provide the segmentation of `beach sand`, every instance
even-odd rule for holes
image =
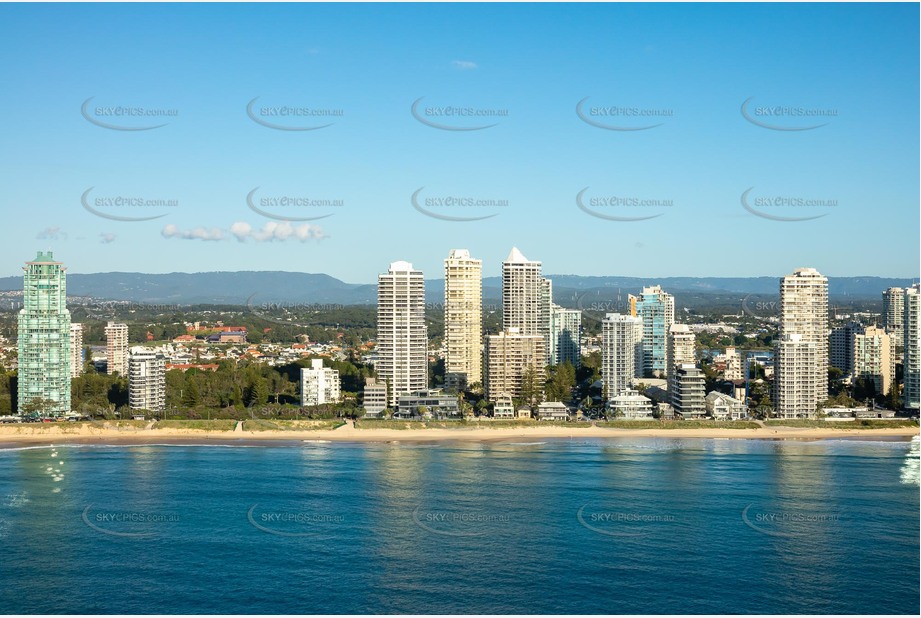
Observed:
[[[864,439],[910,437],[920,434],[917,427],[857,429],[833,428],[765,427],[743,429],[706,428],[686,429],[633,429],[590,427],[540,426],[512,428],[400,429],[357,429],[350,423],[332,430],[244,431],[239,426],[234,430],[221,431],[178,428],[153,428],[102,426],[62,423],[51,425],[0,425],[0,448],[44,444],[68,444],[227,443],[279,441],[304,441],[384,442],[397,441],[494,441],[524,439],[529,440],[549,438],[627,438],[633,437],[775,439],[813,440],[833,438]]]

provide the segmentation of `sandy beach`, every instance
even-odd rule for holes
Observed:
[[[351,422],[335,429],[267,431],[243,431],[240,424],[233,430],[221,431],[181,428],[119,427],[114,425],[66,424],[48,425],[0,425],[0,448],[20,446],[24,444],[140,444],[160,442],[165,443],[224,443],[286,441],[388,442],[395,441],[495,441],[523,439],[528,440],[551,438],[628,438],[632,437],[813,440],[833,438],[863,439],[900,438],[908,439],[919,434],[918,428],[907,427],[858,429],[834,428],[809,428],[774,426],[740,429],[711,428],[637,429],[573,426],[543,426],[536,424],[532,427],[462,428],[453,429],[435,428],[404,429],[356,428]]]

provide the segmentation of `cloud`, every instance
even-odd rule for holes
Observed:
[[[230,226],[229,233],[240,242],[268,242],[294,240],[302,242],[325,239],[327,235],[320,226],[305,224],[293,225],[289,222],[266,222],[261,229],[257,229],[246,222],[237,221]],[[199,227],[189,230],[180,230],[175,224],[167,224],[161,231],[162,237],[193,240],[220,241],[230,239],[225,231],[219,228],[210,228]]]
[[[67,234],[61,230],[61,228],[57,226],[50,226],[41,231],[36,235],[36,239],[41,240],[67,240]]]
[[[455,69],[462,70],[472,70],[478,68],[478,66],[475,62],[469,61],[457,60],[452,61],[452,65]]]
[[[116,239],[116,235],[113,233],[100,233],[99,235],[100,239],[100,243],[104,244],[108,244],[112,242]]]
[[[258,242],[296,240],[303,242],[310,240],[318,240],[328,237],[320,226],[305,224],[293,225],[287,222],[266,222],[260,230],[255,229],[247,222],[236,222],[231,226],[230,231],[241,243],[250,240]]]
[[[199,227],[189,230],[180,230],[175,224],[167,224],[160,233],[166,238],[177,238],[191,240],[218,241],[225,239],[224,231],[219,228],[211,228],[210,230],[203,227]]]

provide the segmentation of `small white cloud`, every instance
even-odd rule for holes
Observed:
[[[233,223],[229,229],[229,234],[236,238],[239,242],[267,242],[293,240],[304,242],[311,240],[321,240],[328,236],[320,226],[306,224],[293,225],[289,222],[266,222],[261,229],[256,229],[246,222],[239,221]],[[189,230],[180,230],[175,224],[167,224],[161,231],[162,237],[196,240],[208,240],[217,241],[229,239],[225,231],[219,228],[208,229],[200,227]]]
[[[459,60],[455,60],[451,62],[455,69],[462,70],[472,70],[478,68],[478,66],[475,62],[469,61]]]
[[[219,228],[214,228],[208,229],[203,227],[199,227],[189,230],[180,230],[175,224],[167,224],[160,233],[166,238],[176,238],[192,240],[217,241],[225,239],[224,231]]]
[[[271,221],[264,224],[261,230],[256,230],[249,224],[245,222],[235,222],[231,227],[231,232],[241,243],[250,240],[257,242],[284,241],[292,239],[304,242],[311,240],[320,240],[327,237],[323,229],[315,225],[305,224],[293,225],[289,222],[275,222]]]
[[[37,234],[36,239],[41,240],[67,240],[67,234],[61,230],[60,226],[52,226],[44,229]]]
[[[112,242],[116,239],[116,235],[113,233],[100,233],[99,235],[100,239],[100,243],[104,244],[108,244]]]

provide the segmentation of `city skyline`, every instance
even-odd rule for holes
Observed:
[[[0,49],[19,60],[3,68],[7,85],[17,95],[0,102],[9,124],[0,161],[9,172],[6,200],[25,215],[0,236],[13,254],[29,254],[53,244],[76,272],[211,272],[221,270],[283,270],[327,273],[345,281],[373,282],[368,264],[387,262],[391,246],[413,246],[412,262],[423,272],[439,272],[444,247],[463,246],[484,261],[484,277],[497,276],[504,247],[515,244],[527,255],[541,255],[545,273],[639,276],[765,276],[817,263],[827,276],[917,276],[919,195],[917,6],[907,5],[599,6],[428,6],[385,6],[357,14],[348,7],[313,6],[61,6],[52,15],[39,6],[5,5],[0,9]],[[202,34],[163,45],[158,33],[170,23]],[[700,245],[753,259],[713,261]],[[471,39],[461,34],[485,23],[500,35]],[[779,233],[785,237],[786,256],[779,258],[767,249]],[[577,249],[560,239],[564,232],[589,237]],[[458,29],[437,35],[426,24],[452,22]],[[55,44],[48,46],[28,34],[39,27]],[[843,238],[860,238],[865,251],[851,251]],[[614,260],[605,248],[612,237],[622,249]],[[149,118],[132,115],[137,107],[165,114]],[[296,28],[303,18],[316,26],[306,36]],[[469,109],[486,114],[483,122],[462,115]],[[721,41],[719,48],[687,43],[698,40]]]

